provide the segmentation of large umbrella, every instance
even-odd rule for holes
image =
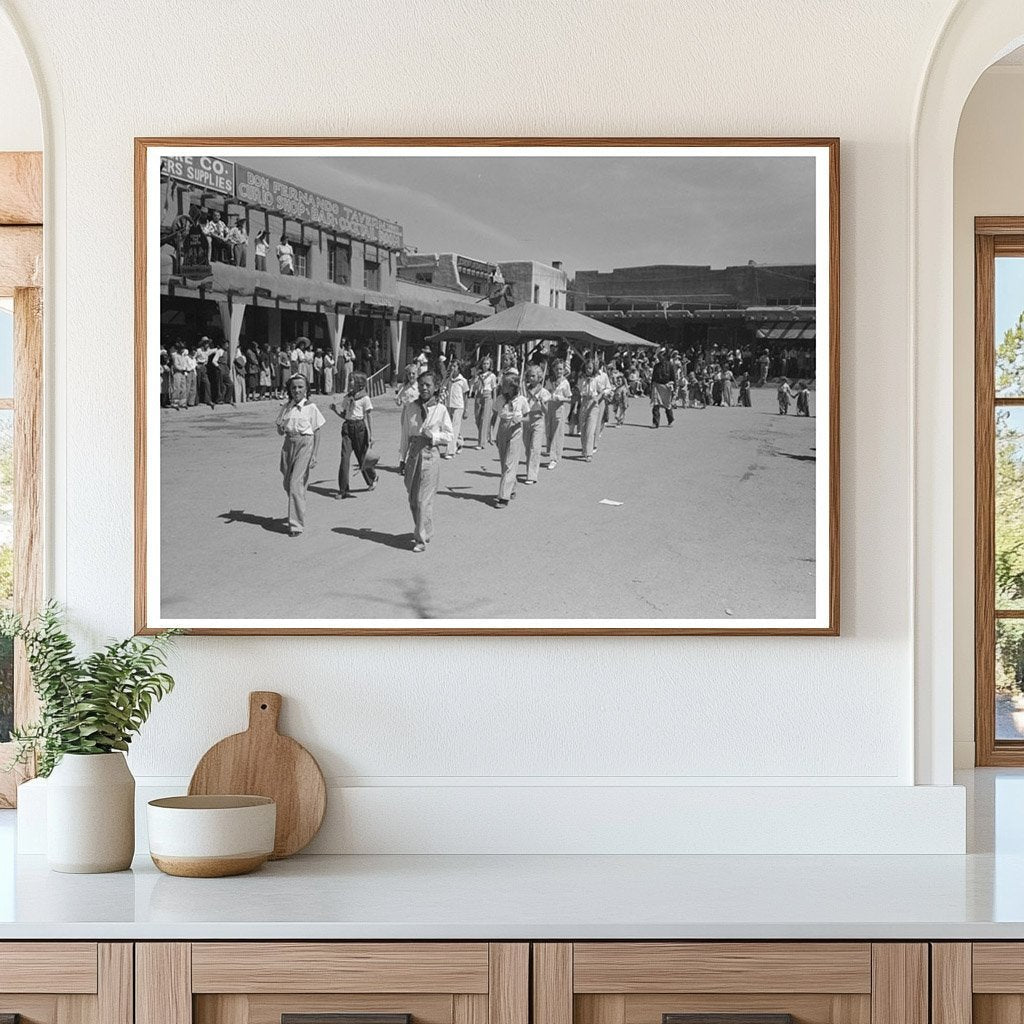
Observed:
[[[443,342],[466,342],[472,344],[495,344],[518,345],[533,340],[550,340],[581,343],[596,346],[626,346],[656,348],[655,344],[610,325],[575,312],[527,302],[523,302],[472,324],[446,330],[432,336],[429,340]]]

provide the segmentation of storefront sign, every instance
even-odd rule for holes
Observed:
[[[221,192],[231,196],[235,192],[235,163],[217,157],[205,156],[166,157],[161,160],[161,172],[162,176],[176,179],[207,190]]]
[[[337,201],[300,188],[290,183],[238,164],[236,170],[236,196],[245,202],[262,207],[294,220],[316,225],[340,234],[359,239],[393,250],[402,250],[403,234],[401,225],[361,211]]]

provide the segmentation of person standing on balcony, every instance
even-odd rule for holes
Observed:
[[[255,269],[258,271],[266,271],[267,267],[266,263],[269,247],[269,232],[265,229],[259,231],[255,239],[254,247],[255,251]]]
[[[228,230],[227,237],[227,242],[230,247],[234,264],[239,267],[246,267],[246,249],[248,242],[248,234],[245,220],[239,216]]]
[[[286,236],[282,234],[278,245],[276,248],[276,254],[279,266],[279,272],[283,275],[294,276],[294,250]]]

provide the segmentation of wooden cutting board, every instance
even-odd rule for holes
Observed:
[[[307,846],[320,828],[326,810],[326,789],[322,772],[312,755],[296,741],[277,732],[282,702],[282,695],[273,692],[257,691],[249,694],[249,724],[247,730],[230,736],[215,744],[200,760],[193,774],[188,791],[189,795],[240,794],[265,796],[274,799],[277,805],[275,845],[271,859],[279,859],[293,855]]]

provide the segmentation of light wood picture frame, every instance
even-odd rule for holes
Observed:
[[[174,626],[200,634],[335,635],[839,635],[839,498],[839,139],[831,138],[143,138],[135,139],[135,476],[135,609],[139,634]],[[427,447],[448,456],[436,494],[437,538],[429,547],[398,470],[399,425],[417,414],[394,411],[395,384],[423,343],[450,400],[452,354],[471,364],[512,351],[520,391],[532,385],[526,363],[570,362],[571,410],[590,354],[599,366],[585,381],[603,401],[567,443],[556,474],[522,465],[506,430],[507,453],[488,448],[466,396],[466,448],[424,423]],[[275,396],[296,373],[306,377],[326,424],[306,495],[311,525],[301,537],[277,468],[275,424],[296,425],[282,399],[229,404],[248,390]],[[362,458],[352,404],[328,389],[326,358],[357,378],[364,357],[377,456]],[[201,408],[195,376],[212,355],[219,398]],[[536,390],[520,415],[549,418],[554,381],[542,401]],[[652,416],[676,406],[675,425],[648,435]],[[661,348],[672,356],[669,389],[657,388]],[[347,480],[337,467],[344,434],[351,454]],[[570,268],[551,257],[559,245],[578,254]],[[596,325],[578,336],[563,311]],[[782,380],[807,420],[795,422]],[[276,361],[294,345],[287,377]],[[484,322],[505,312],[518,326]],[[664,277],[631,285],[641,270]],[[588,466],[588,446],[600,438],[600,452]],[[615,403],[629,406],[617,431]],[[510,391],[505,416],[517,416]]]

